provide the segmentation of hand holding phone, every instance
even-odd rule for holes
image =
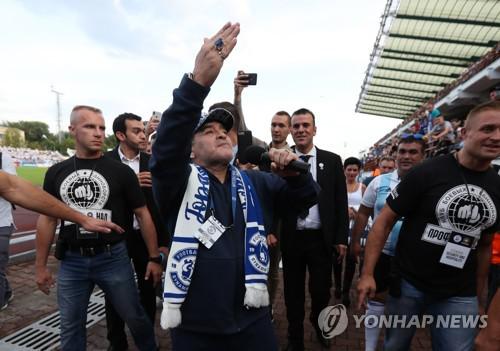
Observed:
[[[257,73],[249,73],[247,74],[248,80],[248,85],[256,85],[257,83]]]
[[[160,121],[161,119],[162,113],[157,111],[153,111],[150,120],[155,120]]]
[[[160,122],[162,116],[160,112],[154,111],[153,111],[152,115],[149,120],[146,126],[146,135],[149,139],[149,136],[153,134],[156,130]]]
[[[257,73],[245,73],[243,70],[238,71],[237,77],[234,80],[235,87],[246,87],[250,85],[256,85],[257,83]]]

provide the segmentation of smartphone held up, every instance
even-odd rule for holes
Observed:
[[[257,73],[247,73],[248,79],[248,85],[256,85],[257,83]]]

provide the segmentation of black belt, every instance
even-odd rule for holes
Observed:
[[[110,252],[112,247],[122,241],[113,243],[89,247],[85,246],[78,246],[68,245],[68,250],[72,252],[78,253],[82,256],[88,256],[92,257],[105,252]]]

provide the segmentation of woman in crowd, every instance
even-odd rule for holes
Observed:
[[[354,157],[349,157],[344,162],[344,172],[346,180],[348,195],[348,200],[350,227],[351,231],[355,217],[359,208],[364,191],[367,187],[357,180],[360,173],[362,165],[360,160]],[[350,304],[350,298],[349,294],[356,267],[356,260],[354,256],[350,255],[346,255],[345,262],[346,260],[343,284],[342,283],[342,274],[343,262],[334,261],[333,270],[334,268],[335,288],[335,297],[338,299],[342,298],[342,302],[347,308]],[[346,252],[350,252],[349,248]]]

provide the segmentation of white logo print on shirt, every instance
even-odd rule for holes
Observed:
[[[478,186],[472,184],[468,184],[468,188],[464,185],[459,185],[447,191],[439,200],[436,207],[436,216],[440,226],[460,233],[467,234],[479,237],[482,231],[490,227],[496,222],[497,216],[497,211],[494,202],[484,189]]]
[[[108,183],[104,177],[98,172],[87,169],[81,169],[76,172],[73,172],[66,177],[61,184],[60,189],[60,194],[62,201],[72,208],[88,216],[104,220],[111,221],[111,211],[103,209],[109,198],[110,188]]]
[[[421,239],[434,244],[445,246],[453,232],[469,235],[475,238],[471,248],[475,247],[482,231],[488,228],[496,222],[497,214],[496,208],[491,198],[482,188],[475,185],[468,184],[469,192],[465,185],[459,185],[447,191],[438,201],[435,212],[439,225],[435,225],[428,223],[422,235]]]

